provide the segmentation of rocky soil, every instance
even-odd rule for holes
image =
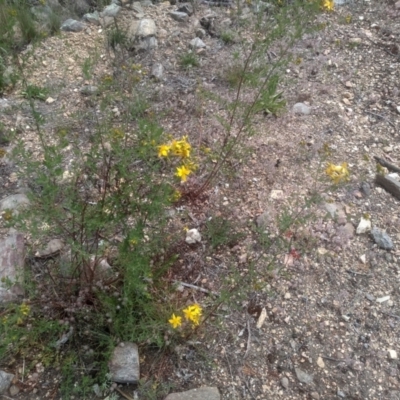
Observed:
[[[251,265],[255,265],[257,278],[250,290],[233,297],[231,307],[221,307],[191,342],[177,347],[172,354],[146,354],[141,367],[142,379],[169,383],[176,392],[207,386],[217,387],[222,399],[400,399],[399,361],[400,347],[400,200],[375,182],[377,156],[400,168],[400,4],[387,1],[353,1],[336,7],[334,12],[320,15],[321,30],[300,40],[293,49],[293,62],[288,66],[282,88],[287,104],[285,112],[275,117],[261,115],[253,121],[257,134],[252,140],[250,160],[234,166],[231,179],[218,182],[205,204],[191,208],[191,227],[205,233],[205,222],[211,214],[236,220],[245,235],[230,248],[210,254],[200,245],[186,248],[181,261],[186,271],[172,269],[170,278],[218,293],[225,274],[233,267],[244,280]],[[218,30],[231,29],[233,8],[198,4],[193,15],[191,4],[184,14],[170,14],[181,6],[167,2],[154,5],[145,2],[128,7],[126,3],[118,13],[119,24],[129,27],[136,52],[134,59],[143,89],[153,94],[149,111],[160,116],[160,123],[170,132],[188,135],[194,143],[211,145],[221,129],[215,118],[219,106],[210,98],[200,104],[196,89],[201,85],[211,92],[230,93],[223,72],[234,63],[233,53],[241,47],[237,42],[227,45],[219,38]],[[31,83],[50,88],[49,99],[37,104],[47,117],[46,130],[84,110],[84,115],[102,115],[96,95],[81,92],[95,91],[99,80],[118,75],[113,52],[105,46],[106,15],[101,26],[84,22],[83,29],[48,38],[36,49],[28,71]],[[29,147],[37,146],[33,121],[18,86],[0,102],[0,117],[6,128],[18,129]],[[291,240],[291,249],[277,253],[273,270],[269,269],[267,256],[249,227],[254,223],[262,230],[279,234],[278,217],[285,210],[304,219],[301,225],[283,233]],[[15,392],[3,398],[28,399],[57,399],[58,373],[38,365],[26,382],[14,381]],[[6,157],[0,160],[0,200],[22,190]],[[337,164],[348,162],[350,181],[334,190],[324,173],[327,161]],[[207,309],[210,295],[184,285],[179,295],[197,301]],[[179,62],[191,45],[199,58],[200,66],[183,70]],[[120,385],[118,394],[123,398],[150,398],[135,391],[136,387]],[[77,134],[90,130],[95,120],[84,117],[75,128]],[[89,56],[94,59],[91,79],[83,75],[82,64]],[[249,19],[254,17],[253,5],[249,4],[242,13]],[[304,203],[315,194],[322,196],[321,203]],[[115,102],[116,119],[124,110],[124,104]],[[22,365],[17,364],[4,370],[17,374]],[[200,23],[203,17],[213,22],[208,29]],[[121,59],[118,67],[123,68],[129,61]],[[7,152],[11,145],[0,143]]]

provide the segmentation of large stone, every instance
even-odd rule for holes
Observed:
[[[21,269],[23,267],[25,254],[24,247],[24,237],[21,233],[15,232],[11,232],[6,238],[0,241],[0,304],[6,302],[15,300],[19,295],[23,295],[22,287],[18,283],[18,279],[20,279]],[[13,285],[10,287],[10,283]]]
[[[298,380],[303,383],[307,384],[311,384],[313,380],[313,376],[309,374],[297,367],[295,367],[295,372]]]
[[[5,198],[0,201],[0,211],[11,210],[16,210],[22,207],[27,206],[31,203],[30,202],[26,195],[22,193],[19,194],[11,195]]]
[[[113,18],[117,16],[121,9],[121,7],[116,4],[113,3],[106,7],[104,9],[100,14],[101,17],[111,17]]]
[[[185,12],[174,11],[172,12],[170,12],[170,16],[175,20],[179,22],[184,22],[188,20],[189,18],[188,14],[184,13]]]
[[[299,114],[308,115],[311,113],[311,107],[310,107],[303,103],[296,103],[293,107],[293,111],[295,114]]]
[[[79,32],[85,29],[86,27],[86,25],[84,23],[77,21],[73,19],[68,19],[61,25],[60,30],[68,32]]]
[[[380,248],[384,249],[389,250],[393,249],[393,242],[387,233],[376,227],[374,227],[371,231],[374,240]]]
[[[176,393],[172,393],[167,396],[164,400],[220,400],[220,393],[216,387],[204,387],[200,388],[194,389],[184,392]]]
[[[189,47],[193,49],[197,49],[206,47],[206,45],[199,37],[195,37],[197,38],[192,39],[189,45]]]
[[[14,377],[14,375],[1,370],[0,371],[0,394],[2,394],[6,392],[11,384],[12,381]]]
[[[122,343],[114,349],[111,359],[109,363],[109,368],[111,376],[111,381],[119,383],[127,383],[134,384],[138,382],[140,377],[139,360],[138,348],[136,344],[127,342],[129,343]]]
[[[156,35],[157,31],[156,25],[154,21],[154,20],[146,18],[139,21],[134,20],[131,24],[129,29],[128,34],[131,39],[135,39],[136,37],[143,38]]]
[[[93,13],[88,13],[83,16],[83,20],[87,21],[88,22],[96,25],[100,25],[100,17],[98,11],[94,11]]]

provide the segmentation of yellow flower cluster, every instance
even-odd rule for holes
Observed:
[[[349,179],[349,174],[348,167],[346,162],[345,162],[340,165],[335,165],[329,162],[325,171],[327,175],[331,178],[334,183],[337,184],[341,182],[342,181],[348,181]]]
[[[199,304],[194,304],[182,310],[185,317],[185,319],[189,322],[194,326],[198,326],[200,324],[200,320],[202,313],[202,308]],[[174,329],[176,329],[182,325],[182,318],[181,316],[177,316],[173,313],[171,319],[168,321]]]
[[[181,182],[186,182],[188,176],[196,169],[196,165],[190,160],[191,146],[188,141],[187,136],[183,136],[180,140],[173,139],[170,143],[166,144],[161,144],[158,148],[158,156],[161,158],[167,158],[171,156],[175,156],[180,158],[183,160],[182,165],[176,167],[175,175],[181,179]]]
[[[334,0],[322,0],[321,3],[321,7],[326,11],[333,11],[334,9]]]

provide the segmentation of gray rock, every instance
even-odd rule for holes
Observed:
[[[141,0],[140,3],[143,7],[149,7],[153,5],[152,1],[150,0]]]
[[[90,8],[90,5],[88,0],[74,0],[74,2],[72,3],[74,6],[74,11],[80,16],[84,15],[84,14],[89,12]]]
[[[311,392],[311,394],[310,394],[312,399],[317,400],[321,399],[320,398],[319,394],[316,392]]]
[[[132,48],[138,53],[145,52],[157,48],[158,44],[157,40],[154,36],[150,36],[137,41],[133,47]]]
[[[87,26],[83,23],[73,19],[68,19],[61,25],[60,30],[68,32],[79,32],[85,29],[86,27]]]
[[[151,77],[156,79],[160,81],[162,78],[164,69],[162,64],[158,63],[154,63],[151,70]]]
[[[0,394],[1,394],[5,393],[8,389],[14,377],[14,375],[1,370],[0,371]]]
[[[21,193],[17,194],[11,195],[5,198],[0,201],[0,211],[10,210],[15,211],[30,204],[30,202],[28,198],[25,194]]]
[[[386,250],[390,250],[394,248],[393,243],[391,239],[388,235],[387,233],[376,227],[372,227],[371,233],[376,244],[381,248]]]
[[[310,107],[303,103],[296,103],[293,107],[293,111],[295,114],[299,114],[308,115],[311,113],[311,107]]]
[[[192,39],[189,45],[190,48],[193,49],[205,48],[206,46],[206,45],[199,37],[195,37],[197,38]]]
[[[188,14],[190,17],[194,12],[192,4],[188,3],[185,3],[180,5],[177,11],[180,12],[182,12]]]
[[[108,6],[104,8],[104,9],[100,14],[100,15],[102,18],[106,17],[110,17],[115,18],[118,14],[120,12],[121,8],[119,5],[113,3]]]
[[[119,383],[129,383],[133,384],[138,382],[140,377],[138,348],[136,344],[127,342],[129,343],[122,343],[115,348],[109,363],[109,368],[111,376],[111,381]]]
[[[131,39],[135,39],[136,37],[143,38],[156,35],[157,31],[156,25],[153,19],[143,19],[139,21],[132,21],[131,26],[130,24],[129,32],[128,34]]]
[[[346,394],[342,391],[338,389],[337,392],[337,396],[341,398],[346,398]]]
[[[362,182],[361,185],[361,191],[366,195],[364,196],[369,196],[371,192],[371,188],[369,184],[370,183],[364,182]]]
[[[167,396],[164,400],[220,400],[221,398],[217,387],[202,387],[200,388],[194,389],[184,392],[176,393],[172,393]]]
[[[4,98],[1,98],[0,101],[0,111],[6,110],[7,108],[11,107],[11,102]]]
[[[89,96],[93,95],[97,95],[99,91],[97,86],[89,85],[85,85],[80,89],[80,93],[83,95]]]
[[[203,29],[200,28],[196,30],[196,36],[201,39],[203,39],[206,35],[206,31]]]
[[[370,301],[373,302],[375,301],[375,297],[372,295],[368,293],[364,296]]]
[[[100,17],[98,11],[94,11],[93,13],[88,13],[83,16],[83,20],[96,25],[100,25]]]
[[[281,381],[280,381],[283,388],[288,389],[289,385],[289,381],[287,377],[285,377],[281,378]]]
[[[344,208],[339,204],[326,202],[325,204],[324,202],[324,207],[326,210],[331,216],[333,218],[337,217],[338,212]]]
[[[186,22],[189,18],[188,14],[184,13],[185,12],[174,11],[172,12],[170,12],[170,16],[175,20],[179,22]]]
[[[20,270],[24,265],[25,255],[24,238],[23,234],[16,232],[11,232],[6,238],[0,241],[0,303],[3,303],[15,300],[18,296],[23,295],[23,291],[17,280],[20,276]],[[11,288],[6,282],[11,282],[15,283]]]
[[[303,383],[307,384],[311,384],[313,380],[313,376],[309,374],[297,367],[295,367],[295,372],[298,380]]]
[[[144,11],[140,2],[136,2],[132,3],[131,7],[130,7],[132,11],[139,14],[143,14],[144,12]]]
[[[115,4],[116,5],[121,6],[121,1],[117,0],[111,0],[111,4]]]
[[[10,395],[14,397],[15,396],[16,396],[20,391],[19,387],[15,385],[12,385],[9,389],[9,391]]]
[[[64,245],[63,241],[59,239],[51,239],[47,244],[44,249],[43,249],[39,251],[34,255],[37,257],[48,257],[57,254],[63,249]]]

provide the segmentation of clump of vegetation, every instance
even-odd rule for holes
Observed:
[[[198,57],[192,52],[187,52],[181,56],[180,63],[180,64],[183,68],[187,68],[196,67],[200,65]]]

